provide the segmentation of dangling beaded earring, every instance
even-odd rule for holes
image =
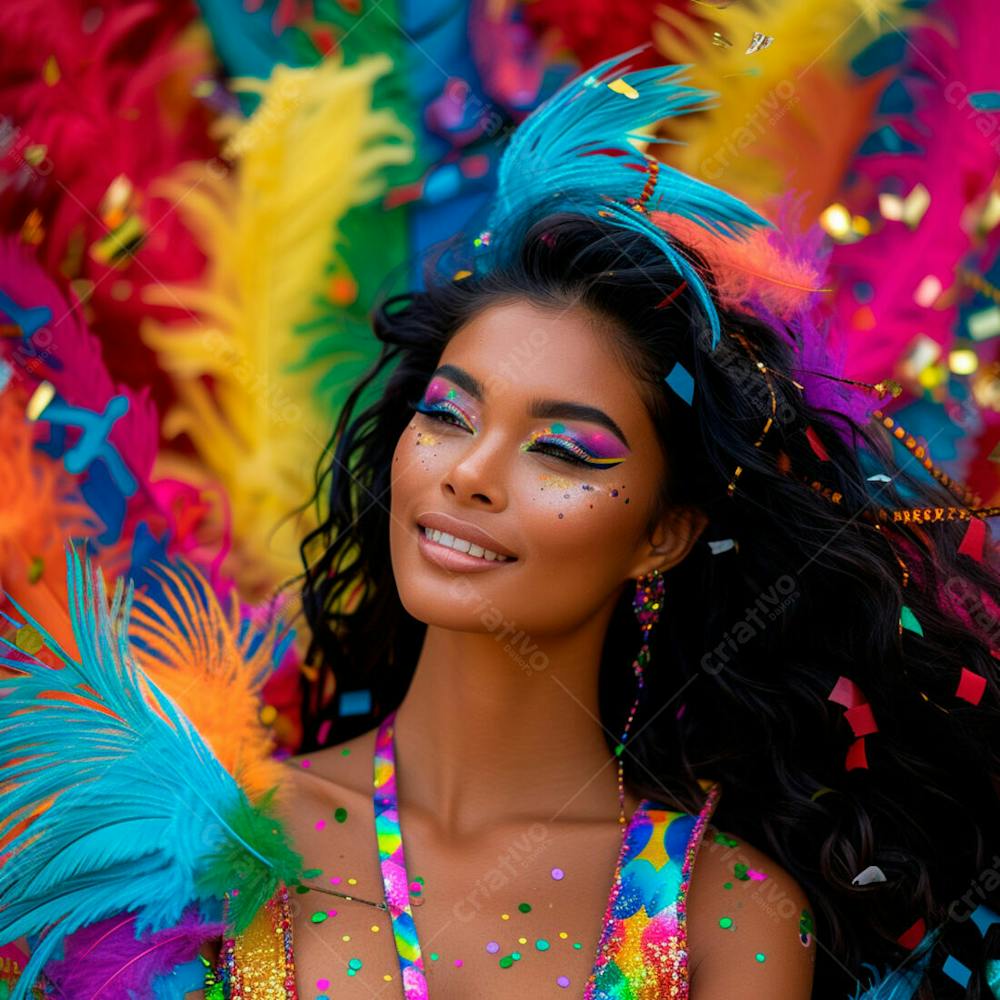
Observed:
[[[639,622],[642,636],[642,643],[633,664],[633,668],[637,682],[637,692],[623,732],[615,751],[618,758],[618,784],[620,807],[619,823],[623,826],[626,822],[624,800],[623,754],[625,744],[640,701],[644,684],[643,670],[649,659],[649,637],[659,618],[664,590],[664,577],[661,571],[655,570],[637,579],[635,593],[633,597],[633,610]]]

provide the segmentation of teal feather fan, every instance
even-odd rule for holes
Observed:
[[[7,651],[0,661],[19,673],[0,680],[0,942],[43,933],[10,1000],[21,1000],[49,960],[59,958],[64,938],[80,928],[115,914],[136,913],[136,934],[175,926],[192,903],[207,910],[232,890],[229,914],[235,932],[241,931],[281,882],[296,883],[303,867],[280,822],[273,815],[270,793],[253,805],[190,722],[135,664],[128,645],[128,625],[134,585],[118,580],[109,603],[102,574],[83,568],[75,549],[67,561],[69,605],[79,662],[65,653],[41,624],[14,606],[64,664],[56,670],[2,639]],[[37,813],[23,830],[17,827]]]
[[[712,298],[700,274],[664,231],[648,219],[647,211],[632,207],[642,198],[645,210],[659,210],[680,215],[721,236],[738,239],[755,227],[770,227],[770,223],[740,199],[644,155],[630,140],[666,142],[637,131],[666,118],[710,108],[713,93],[683,85],[687,66],[663,66],[629,72],[627,61],[646,46],[640,46],[597,64],[587,73],[572,80],[528,116],[514,133],[499,165],[497,194],[488,220],[494,250],[484,262],[487,267],[508,249],[516,248],[530,225],[547,212],[564,211],[604,217],[617,226],[642,233],[659,247],[693,290],[711,327],[713,349],[720,336],[719,320]]]

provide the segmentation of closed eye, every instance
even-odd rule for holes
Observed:
[[[431,405],[426,404],[422,400],[415,403],[410,403],[411,407],[431,419],[456,426],[475,434],[475,430],[459,408],[446,399],[442,399]]]

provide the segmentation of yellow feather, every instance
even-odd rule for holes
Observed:
[[[234,549],[226,566],[246,599],[263,598],[276,583],[299,571],[298,542],[315,522],[312,508],[291,523],[286,521],[312,494],[314,465],[331,431],[331,415],[316,412],[311,389],[322,371],[291,371],[303,352],[293,327],[311,317],[315,298],[324,295],[339,221],[352,206],[368,201],[384,188],[380,169],[412,158],[412,134],[390,111],[371,109],[374,82],[392,69],[389,58],[380,53],[346,68],[336,56],[304,70],[278,65],[269,81],[237,80],[239,89],[260,92],[261,102],[249,121],[225,122],[226,156],[235,163],[231,170],[217,162],[185,164],[152,192],[172,199],[207,256],[205,275],[198,286],[150,284],[144,292],[147,302],[185,309],[190,319],[167,324],[147,320],[141,333],[173,380],[179,402],[163,419],[167,436],[186,434],[197,452],[194,462],[173,455],[170,468],[196,482],[209,476],[222,485],[231,505]]]
[[[652,36],[668,62],[690,64],[693,84],[719,94],[717,105],[701,115],[676,117],[664,125],[664,134],[685,144],[653,146],[668,163],[733,192],[766,212],[769,201],[789,188],[811,193],[810,210],[834,192],[859,139],[883,80],[856,81],[847,62],[881,33],[910,26],[918,16],[902,7],[904,0],[854,0],[832,4],[827,0],[760,0],[719,9],[700,3],[696,9],[702,20],[665,6],[658,7]],[[749,55],[746,50],[755,32],[774,37],[773,43]],[[715,33],[732,45],[713,43]]]

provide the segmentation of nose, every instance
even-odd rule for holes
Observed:
[[[441,486],[444,493],[462,503],[497,510],[503,510],[507,504],[507,480],[510,458],[505,449],[502,435],[482,433],[471,439],[442,477]]]

